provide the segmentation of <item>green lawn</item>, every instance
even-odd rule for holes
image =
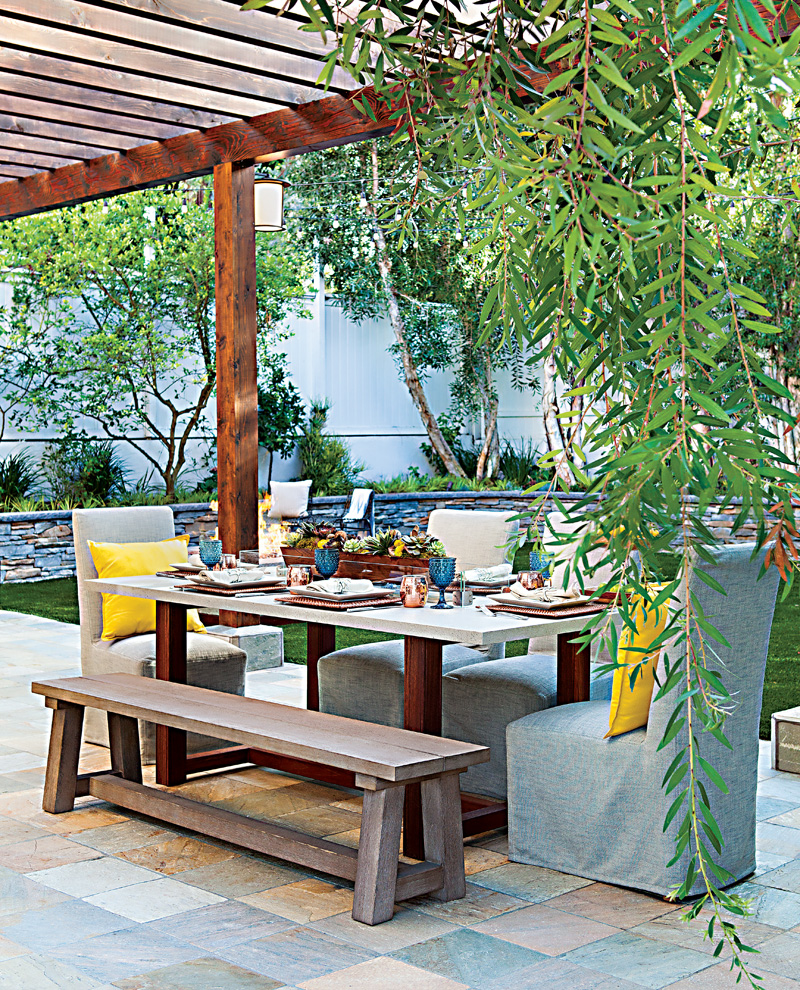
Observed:
[[[778,602],[773,623],[764,689],[761,725],[761,738],[770,738],[770,717],[773,712],[800,706],[800,598],[800,589],[796,586],[786,600]],[[0,585],[0,609],[37,615],[75,624],[79,623],[76,579],[57,579],[42,582],[14,585]],[[284,627],[284,647],[286,661],[304,664],[306,659],[305,627],[301,624]],[[353,630],[339,629],[337,633],[337,648],[367,642],[397,638],[392,636]],[[508,644],[508,655],[519,655],[526,650],[526,641]]]

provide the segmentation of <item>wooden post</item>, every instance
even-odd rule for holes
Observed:
[[[441,736],[442,717],[442,642],[416,637],[406,636],[405,640],[404,657],[404,729]],[[422,806],[419,784],[410,784],[406,787],[404,816],[403,849],[405,855],[418,860],[425,860]]]
[[[590,700],[590,648],[574,641],[579,633],[560,633],[557,638],[557,705],[586,701]]]
[[[257,359],[256,354],[257,315],[254,210],[254,168],[251,164],[223,163],[214,168],[217,407],[218,525],[224,553],[237,553],[258,547],[257,501],[258,493]],[[257,624],[258,618],[223,611],[219,612],[221,624],[235,626]]]
[[[187,656],[186,607],[168,602],[156,601],[156,678],[183,684],[187,683]],[[186,755],[187,731],[157,724],[156,729],[156,783],[167,786],[176,786],[186,781]]]

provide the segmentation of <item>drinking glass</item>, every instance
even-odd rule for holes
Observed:
[[[202,562],[206,568],[211,569],[220,562],[222,554],[222,542],[218,539],[201,539],[199,542],[199,555]]]
[[[311,577],[311,568],[306,565],[293,565],[288,568],[288,586],[292,588],[304,587],[310,583]]]
[[[550,569],[556,554],[550,552],[533,550],[530,555],[530,570],[540,572],[545,581],[550,578]]]
[[[456,566],[456,557],[431,557],[429,561],[429,574],[432,582],[439,588],[440,594],[438,602],[431,607],[435,609],[449,609],[453,607],[445,601],[445,589],[455,580]]]
[[[414,607],[423,607],[427,600],[428,585],[427,580],[424,575],[416,574],[407,574],[402,577],[400,589],[400,597],[404,606],[409,608]]]
[[[338,569],[340,557],[340,550],[331,548],[315,548],[315,561],[316,569],[324,579],[328,579],[334,575]]]

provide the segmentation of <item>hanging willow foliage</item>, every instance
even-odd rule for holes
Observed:
[[[796,554],[793,504],[798,476],[769,429],[791,427],[783,387],[762,372],[762,359],[747,341],[774,330],[760,294],[733,279],[734,260],[749,256],[731,224],[732,205],[747,213],[747,176],[774,143],[784,140],[798,82],[798,18],[793,4],[677,0],[609,0],[601,6],[582,0],[491,0],[466,7],[453,0],[437,0],[408,6],[388,0],[285,0],[334,47],[320,77],[325,83],[338,63],[396,108],[398,146],[405,155],[406,181],[394,190],[395,209],[383,219],[402,228],[412,212],[433,224],[456,215],[464,233],[483,227],[471,248],[489,260],[494,279],[481,314],[485,334],[498,327],[527,347],[534,361],[555,360],[562,379],[575,384],[568,431],[574,449],[553,453],[555,461],[566,457],[587,495],[573,512],[590,523],[575,566],[586,572],[585,553],[602,544],[616,573],[609,585],[628,585],[643,594],[678,603],[661,643],[677,636],[657,696],[675,699],[667,735],[684,741],[663,785],[675,799],[664,826],[676,834],[676,859],[688,868],[676,898],[700,889],[706,893],[689,911],[694,917],[705,903],[713,909],[708,935],[719,934],[749,982],[738,937],[719,909],[745,913],[746,904],[721,888],[730,878],[714,860],[725,840],[710,810],[706,787],[726,790],[725,782],[702,755],[704,742],[724,737],[725,715],[735,703],[713,663],[715,631],[685,588],[691,551],[708,560],[717,538],[701,521],[710,502],[742,500],[733,528],[755,517],[759,544],[775,542],[766,560],[789,582]]]

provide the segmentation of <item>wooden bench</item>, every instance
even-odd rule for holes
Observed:
[[[459,777],[471,765],[489,760],[488,748],[438,737],[186,685],[121,674],[42,680],[32,684],[32,692],[44,696],[53,718],[43,800],[43,810],[54,814],[72,810],[76,796],[89,794],[134,811],[355,882],[353,919],[372,925],[392,918],[394,902],[427,893],[443,901],[464,897],[465,884]],[[324,763],[355,773],[356,786],[365,792],[359,850],[284,827],[218,809],[142,783],[138,735],[139,718],[179,730],[208,734],[261,750]],[[108,713],[111,770],[77,775],[84,708],[98,708]],[[405,784],[421,783],[426,861],[418,864],[398,864]]]

